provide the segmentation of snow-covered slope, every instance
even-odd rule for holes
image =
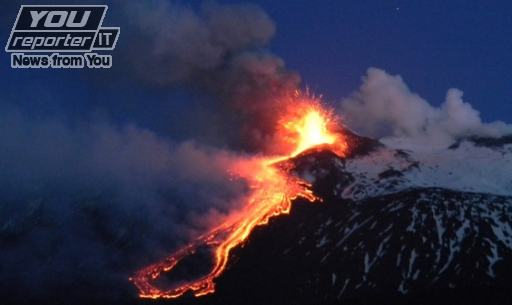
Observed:
[[[269,225],[257,229],[244,247],[236,249],[233,254],[233,260],[225,274],[219,279],[217,292],[199,302],[209,304],[301,304],[342,303],[355,304],[420,303],[501,304],[508,302],[512,295],[507,287],[512,279],[512,161],[512,142],[507,138],[500,142],[482,139],[466,139],[443,151],[418,152],[392,149],[378,142],[353,135],[350,140],[353,151],[345,158],[340,158],[328,151],[312,151],[295,159],[295,173],[312,182],[316,194],[323,198],[323,203],[313,204],[301,201],[296,202],[289,216],[273,219]]]
[[[448,149],[433,151],[410,151],[390,149],[384,146],[380,146],[362,156],[335,161],[335,165],[341,171],[350,173],[355,180],[352,184],[343,188],[342,197],[356,200],[388,194],[416,187],[437,187],[466,192],[477,192],[508,196],[512,195],[512,140],[508,143],[506,142],[498,146],[489,146],[481,145],[469,140],[462,141]],[[309,172],[298,173],[312,183],[321,173],[315,172],[319,170],[312,165]],[[309,158],[316,158],[312,154]]]

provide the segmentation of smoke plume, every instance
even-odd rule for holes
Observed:
[[[123,33],[115,68],[124,75],[135,75],[140,86],[155,86],[171,90],[177,87],[184,87],[212,97],[214,105],[209,107],[224,125],[222,132],[230,151],[197,144],[193,139],[180,143],[173,142],[173,135],[164,137],[132,124],[116,124],[103,120],[66,121],[66,117],[40,119],[7,107],[0,107],[0,248],[0,279],[2,286],[0,297],[5,302],[29,303],[52,299],[55,304],[68,302],[71,293],[75,303],[93,303],[99,300],[121,300],[136,293],[127,279],[137,269],[164,257],[179,245],[209,228],[238,207],[247,191],[246,181],[231,176],[228,171],[231,165],[249,160],[237,150],[261,151],[272,132],[279,106],[277,101],[297,88],[299,79],[297,75],[286,70],[283,60],[265,50],[275,31],[275,26],[265,12],[253,5],[203,5],[199,11],[165,1],[135,3],[117,2],[123,12],[120,21]],[[199,134],[205,127],[201,121],[185,122]]]
[[[118,127],[103,121],[70,124],[57,119],[38,119],[13,111],[4,110],[0,116],[0,240],[0,280],[2,284],[0,296],[4,302],[28,303],[51,299],[57,304],[64,303],[71,294],[87,303],[93,298],[113,300],[135,294],[127,279],[135,269],[168,255],[174,248],[219,222],[232,211],[238,208],[246,191],[246,183],[228,172],[231,165],[247,158],[225,151],[198,145],[191,141],[176,143],[133,125]]]
[[[247,4],[229,5],[206,4],[197,12],[187,7],[165,2],[150,3],[127,5],[126,12],[136,20],[130,30],[139,42],[124,55],[129,67],[134,65],[135,73],[143,82],[164,87],[183,86],[204,92],[215,99],[216,105],[215,111],[221,115],[223,133],[230,147],[250,151],[263,151],[273,132],[282,98],[293,94],[298,87],[300,80],[298,74],[288,71],[283,60],[266,49],[275,31],[275,25],[266,13],[256,6]],[[148,54],[139,58],[138,54]]]
[[[349,126],[362,134],[381,139],[388,144],[409,147],[447,147],[458,139],[469,136],[499,137],[507,133],[512,133],[512,126],[499,121],[490,123],[481,122],[480,113],[462,99],[463,92],[454,88],[448,90],[444,103],[439,107],[434,106],[409,89],[400,76],[393,76],[380,69],[369,68],[360,89],[341,102],[340,111]]]
[[[243,180],[234,180],[226,170],[234,163],[247,160],[242,152],[264,152],[272,135],[281,103],[299,88],[300,77],[287,69],[283,60],[267,50],[276,26],[265,12],[253,5],[203,5],[198,11],[165,0],[135,3],[117,2],[123,9],[120,43],[116,50],[116,63],[108,75],[114,71],[136,76],[137,85],[158,87],[170,90],[180,86],[212,96],[213,103],[208,109],[218,116],[222,135],[229,150],[199,145],[192,139],[179,144],[173,141],[173,135],[159,136],[134,124],[116,124],[102,120],[86,120],[70,123],[65,120],[52,118],[38,119],[11,109],[0,108],[0,298],[5,305],[11,302],[37,303],[51,299],[55,303],[114,303],[136,293],[126,279],[138,268],[166,256],[176,247],[238,207],[248,188]],[[409,90],[400,77],[387,75],[383,70],[370,69],[359,91],[342,102],[340,111],[348,125],[364,134],[381,138],[421,139],[429,143],[446,142],[470,134],[497,136],[511,128],[503,123],[483,124],[477,111],[462,100],[462,92],[451,88],[444,104],[438,109]],[[208,127],[197,120],[186,123],[199,134]]]

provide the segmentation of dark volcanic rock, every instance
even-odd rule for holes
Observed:
[[[496,298],[511,296],[505,289],[512,277],[512,253],[510,246],[512,239],[503,224],[511,222],[512,202],[509,198],[479,194],[468,194],[439,189],[415,189],[401,193],[361,202],[327,200],[323,203],[297,202],[289,216],[275,219],[267,226],[256,229],[247,244],[233,252],[230,267],[217,282],[217,293],[200,300],[206,304],[289,304],[352,303],[363,303],[378,299],[380,303],[413,301],[416,305],[429,300],[438,303],[447,297],[451,300],[459,300],[461,304],[473,304],[475,293],[494,293]]]
[[[344,199],[336,190],[347,186],[354,181],[353,175],[343,170],[345,161],[327,151],[301,156],[296,162],[296,173],[301,174],[315,172],[314,192],[323,198],[323,202],[311,203],[301,200],[295,202],[290,215],[275,218],[267,225],[256,229],[246,244],[233,251],[228,269],[217,281],[216,293],[197,299],[182,299],[178,303],[217,304],[321,304],[329,303],[360,304],[509,304],[512,294],[507,288],[512,278],[512,198],[483,193],[465,192],[436,187],[412,188],[361,200]]]
[[[342,159],[323,147],[305,152],[293,160],[293,173],[311,182],[316,195],[322,198],[322,202],[310,203],[300,199],[295,202],[290,215],[273,218],[268,225],[256,228],[245,244],[233,250],[227,270],[216,281],[216,293],[199,298],[189,296],[172,301],[178,304],[333,304],[510,304],[512,293],[508,286],[512,279],[512,173],[507,168],[512,160],[512,147],[508,138],[497,141],[479,140],[467,141],[446,151],[429,153],[389,149],[377,141],[348,133],[347,138],[351,150]],[[163,304],[169,301],[156,301]]]

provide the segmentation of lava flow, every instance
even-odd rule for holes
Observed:
[[[234,174],[248,181],[250,186],[250,192],[242,210],[229,216],[226,221],[191,243],[184,246],[162,261],[146,267],[140,270],[130,279],[138,289],[140,297],[149,298],[176,298],[190,291],[195,297],[214,292],[214,279],[221,275],[227,264],[229,256],[231,250],[245,241],[256,226],[266,224],[271,217],[289,213],[292,201],[299,197],[304,198],[312,202],[320,200],[313,193],[309,183],[290,173],[291,164],[287,161],[305,151],[320,145],[328,145],[332,151],[341,156],[345,154],[347,146],[341,133],[333,132],[335,120],[331,112],[326,111],[315,98],[296,94],[292,102],[288,103],[278,123],[276,134],[276,142],[285,153],[279,156],[263,158],[256,158],[235,164],[231,170]],[[199,247],[208,246],[213,249],[213,267],[209,273],[194,280],[178,284],[170,289],[162,289],[155,286],[153,282],[164,272],[169,272],[184,258],[195,253]]]

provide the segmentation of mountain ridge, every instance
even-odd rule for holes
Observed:
[[[198,299],[185,299],[177,302],[204,304],[325,304],[332,303],[355,304],[425,304],[440,303],[463,304],[507,304],[512,296],[505,284],[512,279],[512,195],[491,192],[487,186],[470,185],[488,172],[468,169],[469,175],[480,174],[475,178],[458,181],[460,172],[455,170],[450,174],[440,165],[436,167],[421,159],[425,154],[390,148],[374,140],[349,134],[348,141],[352,150],[342,158],[322,147],[305,152],[294,159],[294,173],[312,183],[315,194],[322,198],[322,202],[310,203],[300,199],[294,202],[290,215],[273,218],[267,226],[257,227],[244,245],[233,250],[229,267],[218,280],[215,293]],[[492,155],[506,153],[502,159],[492,161],[505,163],[512,154],[512,147],[505,144],[496,149],[466,143],[450,149],[468,157],[468,150]],[[443,187],[429,178],[436,170],[438,175],[452,176],[454,181]],[[501,181],[505,187],[511,181]],[[364,166],[362,159],[371,163]],[[375,169],[371,164],[380,164]]]

